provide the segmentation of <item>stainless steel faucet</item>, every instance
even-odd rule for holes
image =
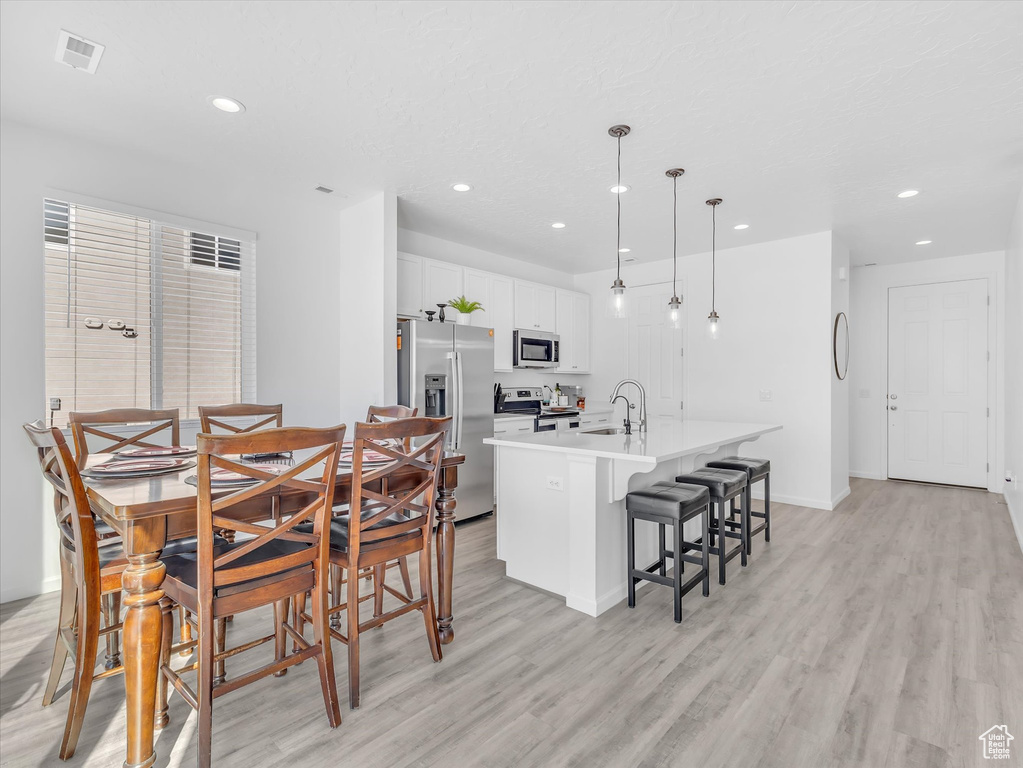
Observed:
[[[644,387],[636,379],[623,379],[616,384],[611,396],[610,400],[613,404],[619,395],[620,390],[624,385],[631,384],[638,389],[640,397],[639,431],[643,432],[647,431],[647,423],[646,396]],[[630,403],[629,409],[636,407]]]
[[[629,414],[629,410],[633,407],[628,398],[623,395],[617,395],[612,400],[612,405],[619,399],[625,400],[626,404],[626,414],[624,422],[625,435],[632,435],[632,425]]]

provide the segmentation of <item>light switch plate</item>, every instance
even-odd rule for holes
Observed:
[[[761,389],[759,392],[759,397],[760,401],[765,402],[772,401],[773,397],[773,391],[765,389]]]

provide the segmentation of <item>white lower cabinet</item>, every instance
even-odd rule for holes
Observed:
[[[532,433],[534,429],[534,417],[518,417],[498,419],[494,419],[494,432],[495,436],[500,435],[512,434],[510,435]]]

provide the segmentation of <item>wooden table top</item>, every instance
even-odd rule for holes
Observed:
[[[174,513],[193,508],[196,502],[197,490],[196,486],[186,483],[185,479],[196,474],[196,466],[176,472],[146,477],[130,478],[103,478],[83,477],[89,499],[100,510],[116,520],[135,520]],[[464,454],[446,451],[441,467],[453,467],[464,463],[466,459]],[[92,454],[87,458],[86,469],[109,459],[111,454]],[[351,485],[352,471],[348,468],[339,470],[337,477],[339,485]],[[216,492],[214,496],[229,494],[239,489],[235,487]],[[418,470],[404,468],[395,474],[411,474]]]

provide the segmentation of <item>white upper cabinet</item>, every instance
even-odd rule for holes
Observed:
[[[464,294],[464,269],[460,266],[423,258],[423,309],[439,311],[438,303],[446,305],[448,301]],[[446,317],[454,322],[460,313],[448,306],[445,310]]]
[[[512,364],[514,317],[513,280],[499,275],[465,268],[465,294],[468,299],[481,302],[485,310],[476,312],[471,315],[471,325],[494,328],[494,371],[512,371]]]
[[[514,317],[515,327],[520,329],[554,332],[556,325],[556,291],[552,287],[521,281],[514,281],[515,300]]]
[[[425,318],[423,302],[423,261],[420,257],[409,254],[399,253],[397,257],[397,313],[399,317]]]
[[[495,371],[511,371],[513,364],[514,296],[514,280],[493,274],[492,279],[492,286],[491,305],[487,307],[490,323],[494,330]]]
[[[558,289],[556,293],[556,331],[560,337],[560,358],[559,373],[588,373],[590,368],[590,335],[589,331],[590,321],[590,295]]]

